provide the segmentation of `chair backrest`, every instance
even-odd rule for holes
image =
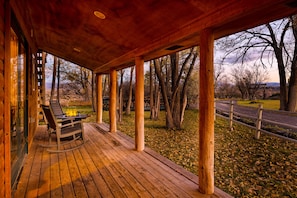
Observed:
[[[56,125],[57,127],[56,122],[54,116],[49,106],[45,105],[42,105],[42,108],[47,120],[48,124],[49,127],[55,130],[56,130]]]
[[[60,104],[58,100],[51,100],[50,103],[51,108],[55,117],[63,117],[65,115]]]

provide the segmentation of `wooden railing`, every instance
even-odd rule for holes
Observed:
[[[244,125],[253,129],[255,129],[255,139],[259,139],[261,134],[261,132],[281,138],[287,140],[295,142],[297,142],[296,138],[291,138],[274,132],[266,127],[264,126],[272,125],[270,126],[275,126],[281,129],[286,130],[286,129],[292,131],[291,133],[296,133],[296,137],[297,137],[297,126],[289,124],[274,121],[267,119],[263,119],[263,111],[269,111],[264,109],[262,104],[259,104],[256,115],[253,116],[242,113],[241,113],[234,111],[234,101],[230,101],[228,104],[230,105],[228,111],[216,107],[216,113],[215,115],[229,120],[229,124],[230,130],[233,130],[233,123],[235,122]],[[272,112],[274,111],[268,110]],[[226,105],[226,102],[222,102],[225,103]]]

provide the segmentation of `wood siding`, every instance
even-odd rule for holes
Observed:
[[[10,69],[10,38],[11,16],[11,9],[8,1],[0,0],[0,197],[11,197],[11,173],[10,144],[10,78],[11,74]],[[35,71],[35,64],[31,64],[35,61],[31,56],[32,52],[30,48],[27,49],[28,57],[27,65],[26,69],[28,70],[28,90],[28,115],[29,115],[27,124],[28,130],[28,141],[29,145],[32,144],[33,138],[38,124],[37,115],[37,87]]]
[[[4,169],[5,164],[4,153],[5,153],[4,134],[4,94],[5,96],[4,89],[4,53],[4,25],[4,0],[0,0],[0,187],[1,185],[0,192],[0,197],[5,197],[5,195],[4,188],[2,188],[5,184],[5,179],[4,181],[5,175],[5,167]]]
[[[9,35],[10,31],[10,8],[8,3],[5,3],[8,1],[0,0],[0,61],[0,120],[0,187],[1,185],[0,192],[0,197],[10,197],[11,193],[11,188],[10,190],[11,182],[11,174],[10,169],[11,171],[10,160],[10,130],[9,99],[10,71],[9,67],[10,61],[10,39]]]

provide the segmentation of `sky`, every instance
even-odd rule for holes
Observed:
[[[242,56],[243,53],[245,53],[245,60],[244,65],[247,65],[249,67],[253,67],[253,65],[257,65],[261,66],[263,62],[260,62],[262,56],[266,69],[269,78],[266,82],[279,82],[279,78],[277,62],[275,58],[275,53],[270,44],[272,39],[270,35],[271,33],[265,25],[263,25],[250,29],[245,32],[241,32],[219,39],[215,41],[215,62],[219,63],[226,51],[230,51],[236,49],[236,52],[231,52],[225,60],[224,58],[224,63],[226,63],[225,70],[227,74],[233,67],[238,67],[239,65],[234,63],[238,56]],[[283,51],[285,51],[292,55],[295,45],[295,40],[291,28],[285,28],[290,22],[287,18],[271,22],[269,24],[274,34],[276,42],[279,43],[282,37],[284,40],[284,47]],[[286,76],[287,78],[290,76],[288,72]],[[249,47],[252,45],[254,47]]]
[[[268,78],[266,82],[279,82],[279,78],[278,69],[276,64],[275,64],[270,67],[269,65],[267,68]],[[231,77],[231,70],[237,66],[241,66],[237,64],[232,65],[234,66],[230,65],[224,65],[224,74],[229,76],[230,75]]]

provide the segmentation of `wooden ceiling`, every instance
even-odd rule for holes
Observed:
[[[10,0],[11,5],[27,39],[31,45],[50,53],[99,73],[105,73],[112,69],[117,69],[134,65],[135,57],[140,56],[148,60],[199,44],[199,34],[202,29],[207,28],[213,29],[216,38],[217,38],[248,28],[291,15],[297,12],[297,2],[292,0],[194,0],[77,0]],[[94,15],[94,11],[100,11],[105,15],[105,19],[99,19]]]

